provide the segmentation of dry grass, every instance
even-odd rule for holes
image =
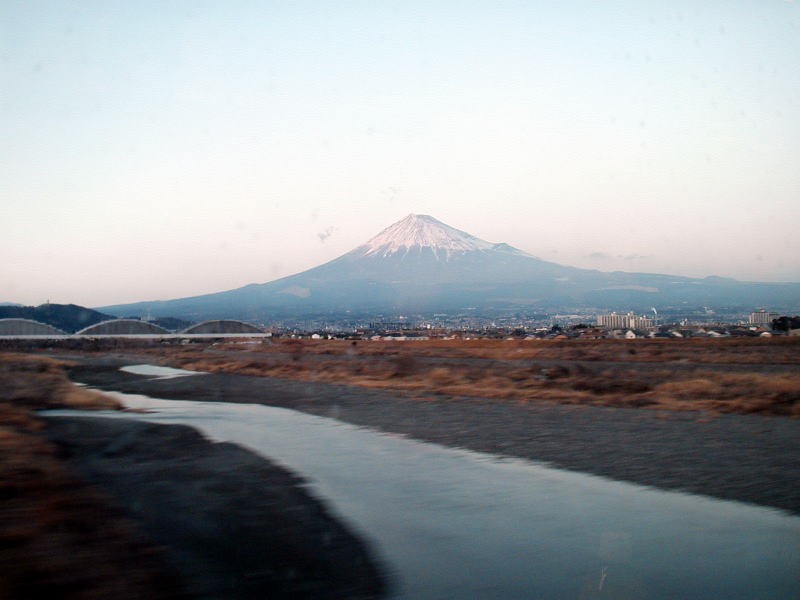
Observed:
[[[741,413],[763,413],[796,417],[800,417],[800,377],[793,375],[766,375],[754,373],[725,373],[699,372],[691,379],[665,382],[655,386],[650,396],[665,408],[683,405],[704,410]]]
[[[105,409],[121,409],[120,403],[113,399],[100,393],[78,387],[71,383],[67,377],[65,370],[70,362],[32,355],[9,353],[0,353],[0,402],[33,410],[54,408]]]
[[[800,365],[800,338],[746,338],[719,340],[575,340],[553,341],[441,340],[415,342],[316,340],[279,340],[260,345],[221,344],[147,351],[166,364],[194,370],[339,383],[377,389],[501,399],[522,402],[550,402],[659,409],[767,414],[800,417],[800,375],[763,373],[763,366],[777,364]],[[735,373],[724,366],[736,366]]]
[[[435,357],[456,359],[475,358],[498,360],[558,360],[656,362],[687,361],[694,363],[725,364],[800,364],[800,341],[796,337],[700,339],[581,340],[467,340],[375,341],[319,340],[278,339],[257,349],[260,354],[292,354],[294,359],[305,356],[340,356],[344,354],[353,356],[390,357],[410,352],[419,357]],[[217,348],[242,351],[241,344],[221,344]]]
[[[115,407],[116,403],[107,397],[71,385],[65,375],[63,362],[26,355],[0,354],[0,598],[120,598],[173,597],[176,586],[159,573],[155,551],[133,529],[126,521],[108,507],[108,500],[74,476],[59,456],[57,449],[40,434],[43,424],[32,409],[60,407],[103,408]]]

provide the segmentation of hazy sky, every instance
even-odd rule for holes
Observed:
[[[180,297],[268,281],[334,259],[411,212],[425,213],[489,241],[504,241],[545,259],[581,267],[800,282],[800,3],[785,0],[545,1],[183,2],[45,2],[4,0],[0,5],[0,198],[0,301],[102,304]]]

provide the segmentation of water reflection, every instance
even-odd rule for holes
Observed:
[[[285,409],[254,405],[158,400],[136,395],[114,394],[129,407],[157,411],[146,414],[114,416],[193,425],[214,439],[236,442],[268,457],[309,478],[313,489],[375,546],[393,570],[396,583],[393,597],[418,599],[461,598],[786,598],[800,595],[800,519],[774,510],[653,489],[545,467],[521,460],[505,459],[415,441]]]
[[[119,368],[121,371],[137,375],[150,376],[160,379],[170,379],[172,378],[207,374],[202,372],[186,370],[162,366],[146,364],[141,364],[137,365],[130,365]]]

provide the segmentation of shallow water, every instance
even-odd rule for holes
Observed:
[[[121,371],[137,375],[152,376],[161,379],[170,379],[172,378],[207,374],[203,372],[193,371],[161,366],[146,364],[131,365],[120,368]]]
[[[115,417],[192,425],[214,440],[235,441],[305,476],[312,490],[369,542],[389,570],[394,598],[424,599],[605,598],[800,598],[800,519],[776,510],[648,488],[538,465],[527,461],[502,458],[420,442],[290,410],[266,406],[165,400],[113,393],[129,407],[154,411],[146,414],[110,413]]]

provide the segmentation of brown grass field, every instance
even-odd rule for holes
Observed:
[[[724,413],[757,414],[800,417],[800,338],[735,338],[731,339],[664,340],[551,340],[545,341],[489,340],[365,341],[277,339],[265,342],[245,341],[143,349],[149,360],[192,370],[328,382],[420,394],[439,394],[458,397],[479,397],[518,402],[549,402],[673,410],[695,410]]]
[[[177,588],[160,574],[155,549],[142,540],[130,524],[109,507],[106,498],[74,475],[59,456],[58,450],[40,433],[45,426],[33,411],[46,408],[118,408],[117,402],[96,392],[76,387],[66,377],[64,361],[20,354],[0,354],[0,514],[0,598],[136,598],[171,597]]]

